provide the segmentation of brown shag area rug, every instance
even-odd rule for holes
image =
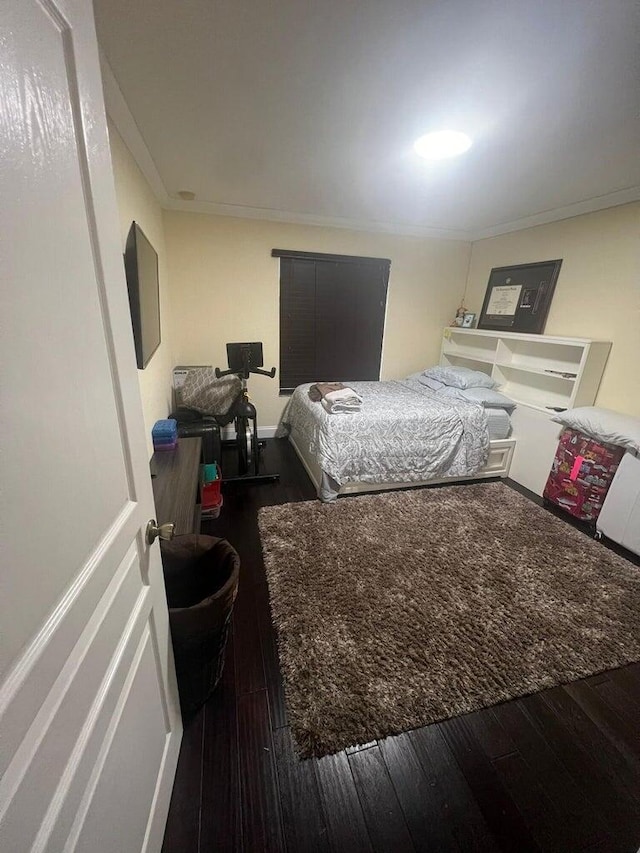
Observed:
[[[291,728],[302,757],[321,756],[355,744],[367,742],[640,660],[640,570],[499,482],[351,497],[327,505],[316,501],[261,508],[259,522]]]

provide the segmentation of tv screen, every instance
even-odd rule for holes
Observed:
[[[144,369],[161,342],[158,267],[158,255],[138,224],[134,221],[131,226],[127,239],[124,257],[137,364],[138,369]]]

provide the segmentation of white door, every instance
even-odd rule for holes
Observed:
[[[154,512],[130,324],[91,4],[89,0],[4,0],[0,8],[0,253],[1,306],[0,541],[0,850],[9,852],[74,850],[122,853],[160,849],[180,741],[181,729],[158,544],[150,548],[144,541],[145,525]]]

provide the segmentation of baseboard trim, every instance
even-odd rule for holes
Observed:
[[[265,426],[263,427],[258,427],[258,439],[264,439],[275,437],[277,426]],[[221,429],[221,438],[224,440],[233,440],[235,437],[235,432],[233,424],[229,424]]]

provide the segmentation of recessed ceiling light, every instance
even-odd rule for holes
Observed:
[[[178,191],[178,195],[182,200],[187,201],[193,201],[195,198],[195,193],[191,191],[183,190]]]
[[[414,150],[420,156],[426,159],[443,159],[457,156],[469,149],[472,143],[470,138],[465,134],[458,131],[446,130],[442,131],[429,133],[419,138],[414,144]]]

